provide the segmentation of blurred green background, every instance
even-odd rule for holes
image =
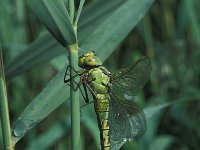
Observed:
[[[136,97],[136,101],[143,107],[147,109],[151,106],[162,106],[162,104],[169,104],[169,106],[156,112],[148,122],[148,128],[145,135],[135,141],[126,143],[121,149],[124,150],[199,150],[200,132],[200,39],[200,1],[196,0],[156,0],[144,17],[109,57],[104,64],[113,74],[118,69],[132,65],[141,56],[146,55],[150,57],[152,65],[152,72],[150,80],[141,93]],[[48,48],[52,48],[50,44],[46,48],[46,55],[39,57],[36,53],[33,59],[38,61],[37,65],[24,66],[28,68],[25,72],[20,72],[12,75],[7,72],[7,83],[11,121],[12,124],[24,109],[31,101],[35,97],[66,63],[67,53],[63,50],[48,52]],[[5,68],[9,66],[10,62],[20,54],[26,50],[33,41],[47,32],[45,28],[37,19],[27,6],[25,0],[19,0],[15,1],[9,0],[0,0],[1,7],[0,12],[0,33],[1,45],[5,62]],[[39,149],[60,150],[70,149],[70,121],[69,100],[60,106],[36,127],[31,130],[26,136],[17,143],[16,150],[24,149],[29,150]],[[99,148],[99,139],[93,138],[99,135],[97,127],[96,118],[92,104],[81,109],[81,119],[82,145],[87,150],[93,150]],[[90,4],[97,0],[92,1],[87,1],[86,5]],[[93,112],[89,116],[83,115],[89,112]]]

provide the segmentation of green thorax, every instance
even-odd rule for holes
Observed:
[[[110,85],[110,77],[106,74],[105,73],[104,71],[103,73],[104,68],[102,67],[96,67],[98,68],[90,69],[88,72],[89,81],[91,81],[91,83],[90,84],[92,89],[98,94],[105,94],[107,93],[109,89],[108,89]]]
[[[88,83],[92,89],[96,94],[106,94],[108,92],[110,85],[110,75],[109,71],[102,66],[102,64],[101,60],[94,54],[95,53],[90,51],[86,53],[79,58],[79,66],[87,71],[88,75],[87,76]]]

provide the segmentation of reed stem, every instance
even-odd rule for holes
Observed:
[[[74,71],[77,70],[78,70],[78,45],[76,44],[72,45],[70,45],[69,48],[70,49],[69,54],[70,70],[70,74],[71,78],[70,83],[70,90],[71,108],[71,122],[72,140],[72,150],[79,150],[81,149],[80,145],[80,112],[79,95],[78,87],[77,83],[79,82],[79,77],[77,76],[77,72]]]
[[[0,49],[0,108],[1,122],[3,137],[4,149],[7,150],[13,150],[14,148],[12,144],[11,136],[10,123],[9,114],[8,103],[7,92],[6,88],[4,72],[3,63],[2,51]]]

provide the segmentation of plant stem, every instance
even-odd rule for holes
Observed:
[[[12,150],[14,149],[12,143],[11,138],[10,121],[9,116],[8,103],[6,87],[5,80],[4,72],[3,67],[3,59],[1,49],[0,52],[0,107],[1,123],[3,136],[4,148],[6,150]]]
[[[69,45],[69,62],[71,67],[70,68],[70,78],[71,76],[70,85],[70,90],[71,108],[71,122],[72,140],[71,142],[72,146],[72,150],[79,150],[81,149],[80,136],[80,113],[79,94],[78,87],[77,83],[79,82],[79,77],[77,76],[78,64],[78,46],[77,41],[75,44],[71,45]],[[77,37],[77,26],[76,22],[74,25],[74,17],[75,13],[74,4],[74,0],[68,0],[69,10],[70,19],[74,29],[76,37]],[[79,14],[80,16],[80,11]]]
[[[79,82],[79,78],[76,73],[75,70],[78,70],[78,47],[77,43],[73,45],[70,45],[69,47],[70,51],[69,52],[69,61],[71,66],[70,69],[70,74],[71,78],[70,85],[70,90],[71,108],[71,119],[72,143],[72,150],[79,150],[81,149],[80,145],[80,112],[79,95],[79,91],[76,89],[78,89],[77,84]]]

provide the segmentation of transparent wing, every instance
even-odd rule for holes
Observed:
[[[151,65],[150,61],[148,57],[143,57],[135,63],[132,67],[120,70],[113,76],[112,88],[111,90],[115,93],[116,93],[122,97],[124,97],[124,93],[125,94],[132,96],[136,95],[139,90],[141,90],[149,79],[151,70]]]
[[[137,137],[141,135],[145,132],[146,128],[146,120],[145,116],[143,112],[134,102],[117,97],[119,96],[113,95],[111,92],[110,97],[110,105],[109,116],[110,130],[110,134],[111,140],[116,142],[116,141],[120,143],[121,142],[130,141]]]

